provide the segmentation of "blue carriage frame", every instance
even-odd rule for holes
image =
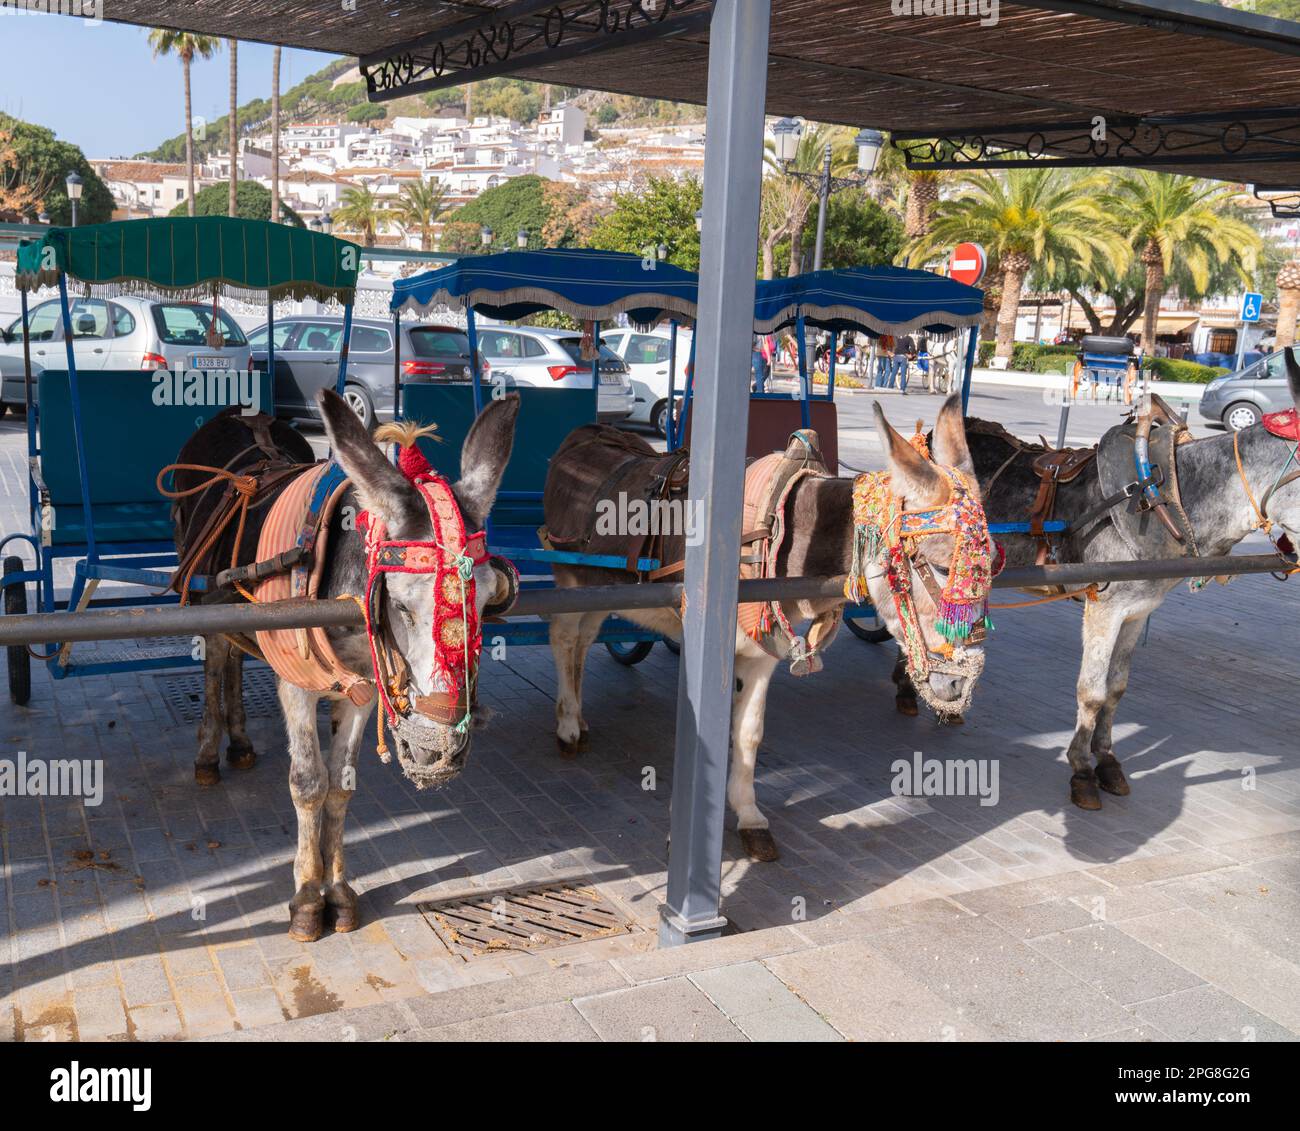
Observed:
[[[38,238],[20,243],[20,270],[16,275],[24,337],[24,392],[29,474],[29,533],[11,533],[0,539],[6,614],[26,612],[26,584],[35,585],[37,611],[44,613],[178,603],[180,597],[170,591],[177,557],[170,531],[159,537],[100,537],[102,527],[115,525],[158,534],[157,512],[168,505],[160,496],[95,503],[94,476],[105,469],[90,466],[81,380],[76,364],[68,279],[80,281],[95,298],[136,292],[170,301],[214,302],[223,294],[264,294],[267,302],[268,356],[266,370],[249,378],[260,382],[261,403],[274,406],[274,302],[279,296],[320,290],[311,279],[321,247],[337,253],[339,281],[316,296],[338,298],[344,306],[344,328],[336,387],[341,393],[345,379],[360,247],[326,235],[294,231],[268,222],[214,217],[190,217],[160,221],[121,221],[70,229],[46,228]],[[157,656],[75,663],[71,644],[52,641],[43,655],[18,646],[7,649],[10,697],[22,705],[30,697],[30,659],[44,660],[54,679],[198,665],[193,649]],[[47,395],[34,397],[29,334],[29,292],[51,284],[57,286],[67,370],[43,369],[35,384],[45,386]],[[69,437],[41,424],[55,419],[53,400],[65,391],[77,477],[76,502],[58,502],[46,483],[45,455]],[[99,260],[126,254],[142,235],[148,262],[160,269],[114,274]],[[79,502],[83,535],[77,540],[56,539],[58,506],[76,508]],[[162,270],[167,263],[176,271],[176,244],[194,253],[184,288]],[[313,267],[292,278],[294,256],[288,245],[307,237]],[[101,597],[94,594],[102,582],[152,588],[153,594]],[[58,561],[74,560],[73,583],[66,597],[57,594],[54,574]],[[49,250],[51,261],[34,274],[21,271],[23,249]],[[224,256],[233,233],[245,257],[242,273]],[[17,541],[29,546],[36,560],[33,569],[6,550]],[[190,405],[196,427],[226,405]],[[132,420],[97,419],[95,429],[120,429],[124,437],[130,434]],[[181,239],[153,242],[159,232],[181,235]],[[205,579],[195,577],[190,587],[201,592]],[[95,380],[108,379],[112,371],[96,371]],[[138,378],[144,371],[120,371],[120,375]],[[207,270],[215,248],[218,268]],[[141,522],[140,513],[152,513],[152,521]],[[355,253],[350,267],[344,249]],[[282,271],[286,255],[291,274]],[[146,237],[140,225],[153,226]],[[95,254],[80,258],[88,246]]]

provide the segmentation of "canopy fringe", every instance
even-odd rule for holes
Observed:
[[[650,323],[638,325],[636,329],[649,329],[671,318],[690,321],[695,318],[695,305],[692,301],[660,292],[645,292],[625,296],[611,303],[594,306],[574,303],[557,292],[538,286],[518,286],[502,291],[475,289],[463,295],[451,293],[447,288],[436,289],[427,300],[421,301],[413,294],[407,294],[396,310],[410,309],[422,313],[441,307],[461,310],[481,305],[506,306],[523,302],[534,302],[568,315],[580,321],[604,320],[615,314],[650,308],[658,309],[661,315]]]

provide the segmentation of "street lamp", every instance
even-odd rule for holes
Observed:
[[[39,224],[45,225],[49,225],[50,221],[49,215],[46,211],[42,210],[38,215],[37,219]]]
[[[704,213],[702,209],[695,211],[694,217],[697,233],[702,233]]]
[[[482,245],[485,250],[490,248],[492,244],[494,236],[493,230],[486,225],[481,228],[481,241]]]
[[[83,187],[83,180],[75,171],[68,174],[66,181],[66,188],[71,207],[71,226],[76,227],[78,220],[78,203],[82,195]]]
[[[332,216],[327,210],[321,215],[320,219],[321,231],[325,234],[331,234],[333,221]]]
[[[656,251],[657,259],[664,262],[667,258],[669,253],[669,249],[666,244],[660,243],[657,247]]]
[[[527,229],[521,228],[517,231],[516,244],[519,249],[527,249],[529,242],[529,234]]]
[[[830,195],[839,189],[863,186],[873,174],[878,163],[884,139],[880,131],[864,128],[855,137],[858,175],[839,177],[832,176],[832,146],[828,142],[824,148],[822,169],[816,173],[789,169],[788,164],[796,158],[803,127],[802,119],[783,118],[773,126],[776,156],[785,174],[817,191],[819,206],[813,270],[820,270],[823,262],[827,208]]]

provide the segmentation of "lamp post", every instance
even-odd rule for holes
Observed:
[[[489,250],[493,242],[494,234],[492,229],[486,225],[481,228],[480,238],[482,246],[485,251]]]
[[[321,231],[327,235],[332,233],[332,225],[333,223],[332,216],[328,211],[323,213],[320,219]]]
[[[77,226],[78,220],[78,203],[82,195],[83,187],[83,180],[75,171],[68,174],[66,181],[66,189],[71,207],[71,226]]]
[[[813,269],[820,270],[823,263],[826,220],[829,196],[837,190],[865,185],[875,171],[884,139],[880,131],[864,128],[855,137],[858,175],[846,177],[832,176],[832,146],[828,142],[824,148],[822,169],[816,173],[793,170],[787,166],[796,158],[804,123],[800,118],[782,118],[773,127],[776,156],[784,174],[817,191],[819,204],[818,220]]]
[[[527,229],[521,228],[517,231],[516,240],[516,247],[522,250],[527,249],[529,244],[529,233]]]
[[[703,223],[703,210],[701,209],[695,212],[694,217],[697,233],[702,233]]]
[[[656,254],[658,261],[666,261],[669,253],[669,249],[667,245],[661,242],[656,249]]]

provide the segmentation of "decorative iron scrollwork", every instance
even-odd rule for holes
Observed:
[[[510,73],[562,59],[654,39],[668,38],[708,24],[715,0],[518,0],[494,11],[456,23],[437,33],[361,58],[360,65],[370,101],[377,102]]]
[[[1030,124],[982,127],[939,136],[925,136],[919,131],[895,131],[891,143],[903,152],[908,169],[920,170],[1025,168],[1052,164],[1064,167],[1217,165],[1300,162],[1300,107],[1279,107],[1217,114],[1211,113],[1181,116],[1111,117],[1099,115],[1088,121],[1065,122],[1049,126]]]

